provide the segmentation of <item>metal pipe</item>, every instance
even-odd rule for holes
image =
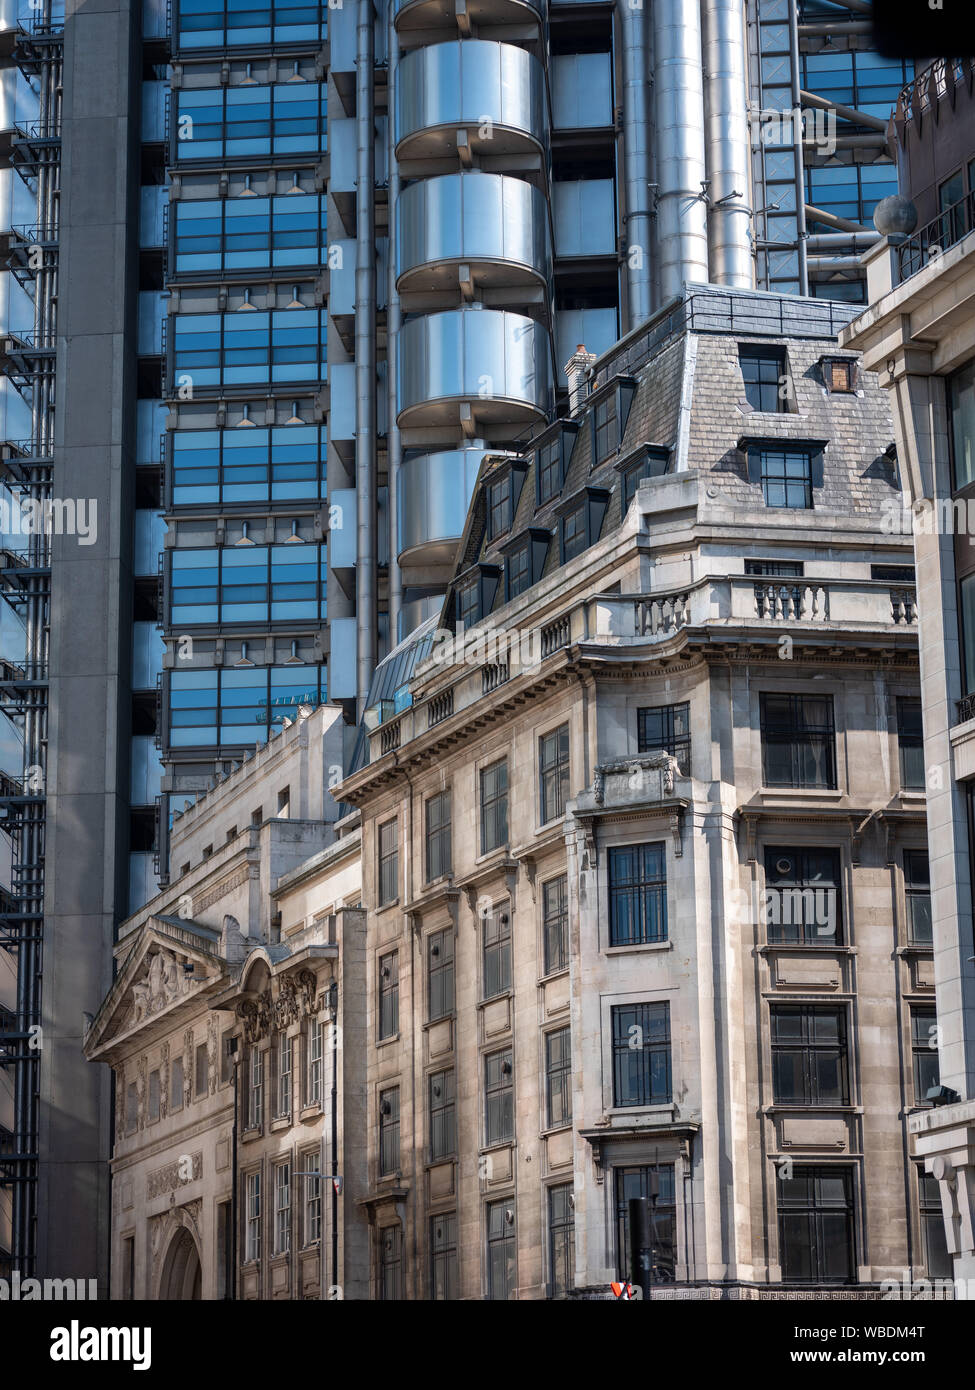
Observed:
[[[862,263],[859,257],[854,255],[846,256],[814,255],[808,257],[808,268],[819,271],[828,270],[848,270],[861,268]]]
[[[835,36],[863,35],[873,35],[873,23],[868,21],[839,20],[835,22],[811,22],[798,25],[798,36],[802,38],[827,36],[831,38]]]
[[[650,258],[651,233],[650,194],[650,146],[649,64],[647,48],[648,20],[645,6],[632,7],[625,3],[620,8],[624,72],[623,131],[625,183],[624,246],[626,258],[626,308],[625,331],[629,331],[651,316],[651,281]]]
[[[355,282],[355,365],[356,421],[355,469],[357,518],[356,593],[357,645],[357,709],[361,717],[376,659],[377,646],[375,537],[376,533],[376,464],[375,322],[376,292],[374,186],[375,141],[374,102],[374,0],[359,0],[357,21],[356,80],[357,187],[357,248]]]
[[[823,250],[835,247],[847,247],[852,249],[865,250],[882,239],[879,232],[836,232],[832,233],[810,234],[807,238],[807,246],[809,250]]]
[[[711,282],[744,289],[754,288],[754,265],[751,242],[750,153],[746,78],[744,10],[742,0],[702,0],[705,89],[707,175],[709,180],[710,210],[708,220]]]
[[[870,228],[809,204],[803,204],[804,212],[808,220],[820,222],[833,227],[840,231],[852,233],[870,234],[873,229]]]
[[[662,0],[654,6],[656,148],[658,152],[658,209],[657,238],[660,266],[660,295],[665,302],[679,295],[684,281],[708,282],[708,239],[705,197],[706,169],[704,142],[704,109],[700,14],[697,4],[686,6],[679,0]]]
[[[802,142],[796,132],[794,148],[794,169],[796,189],[797,231],[797,261],[799,294],[808,295],[808,273],[807,266],[804,163]],[[799,107],[800,82],[799,77],[800,65],[798,27],[798,5],[790,1],[788,5],[789,23],[792,109]]]
[[[835,111],[838,116],[855,124],[862,125],[879,131],[886,132],[888,122],[854,108],[835,102],[801,88],[799,92],[800,101],[805,105],[828,111]]]
[[[387,142],[389,167],[388,190],[389,221],[388,238],[387,341],[387,461],[389,540],[390,551],[388,567],[389,601],[389,648],[394,647],[401,638],[399,627],[402,604],[402,575],[399,562],[399,476],[402,454],[400,433],[397,420],[398,337],[402,317],[399,295],[396,286],[396,268],[398,241],[395,212],[399,199],[400,177],[391,137]],[[399,52],[398,35],[394,20],[394,6],[390,3],[388,22],[388,110],[394,112]]]

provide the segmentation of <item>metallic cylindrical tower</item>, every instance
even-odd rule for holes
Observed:
[[[698,6],[678,0],[659,0],[654,9],[656,146],[658,175],[657,237],[661,299],[665,302],[677,295],[684,282],[708,282],[709,275],[703,80],[700,16]]]
[[[710,277],[713,283],[740,288],[753,288],[754,272],[751,244],[750,143],[747,108],[746,63],[743,0],[702,0],[703,36],[703,63],[705,75],[706,159],[710,206],[709,221]]]

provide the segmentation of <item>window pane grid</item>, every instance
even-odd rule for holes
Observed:
[[[672,1099],[670,1013],[669,1002],[613,1006],[611,1012],[614,1077],[614,1107],[642,1107],[670,1103]]]
[[[667,940],[666,883],[666,859],[663,843],[610,847],[608,854],[609,903],[610,911],[610,946],[660,943]]]
[[[836,789],[835,735],[832,697],[764,694],[760,696],[764,783],[769,786]]]
[[[690,738],[689,701],[681,704],[649,708],[639,708],[638,713],[638,748],[639,752],[664,750],[676,758],[682,775],[688,776],[690,772]]]

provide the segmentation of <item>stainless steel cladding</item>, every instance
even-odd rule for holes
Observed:
[[[401,56],[396,86],[395,131],[397,158],[438,157],[457,150],[457,127],[466,128],[470,150],[495,155],[517,152],[529,144],[540,147],[545,143],[547,132],[544,72],[541,63],[526,51],[505,43],[473,39],[418,48]]]
[[[550,340],[546,328],[532,319],[517,313],[472,307],[413,319],[403,325],[400,336],[399,371],[399,419],[400,427],[457,425],[461,402],[470,406],[475,426],[523,426],[548,412],[552,403]]]
[[[701,28],[698,5],[680,0],[658,0],[654,7],[655,106],[657,137],[658,226],[657,230],[660,294],[663,302],[675,297],[684,281],[708,282],[708,215],[703,193],[706,176]]]
[[[417,31],[429,31],[448,26],[453,27],[457,21],[457,10],[455,0],[394,0],[392,8],[395,15],[397,29],[405,35]],[[529,20],[536,22],[545,13],[542,0],[534,4],[527,0],[469,0],[463,8],[475,30],[482,23],[503,24],[524,23]]]
[[[510,284],[551,280],[552,260],[546,203],[541,191],[519,178],[490,173],[464,172],[413,183],[400,192],[397,209],[397,277],[401,291],[419,282],[425,288],[457,288],[457,263],[464,262],[478,268],[475,278],[484,284]]]
[[[754,266],[751,250],[750,144],[747,103],[744,8],[741,0],[708,0],[703,8],[706,129],[706,157],[711,207],[709,218],[710,275],[713,283],[740,288],[753,288]]]
[[[401,562],[429,565],[449,561],[455,551],[458,538],[462,533],[479,468],[488,451],[476,448],[431,453],[410,459],[401,464],[399,490],[399,521],[397,541],[398,556]]]
[[[624,76],[624,130],[625,214],[624,253],[626,257],[626,332],[648,319],[652,310],[650,185],[652,166],[650,131],[650,116],[648,38],[648,20],[646,7],[632,8],[625,3],[620,7]]]

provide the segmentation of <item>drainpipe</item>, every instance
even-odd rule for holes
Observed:
[[[625,333],[647,320],[651,313],[651,272],[650,268],[651,224],[649,199],[651,141],[650,136],[648,35],[647,11],[643,4],[636,8],[624,3],[619,10],[621,17],[624,73],[623,132],[625,181],[624,252],[626,259],[626,282],[627,288]]]
[[[233,1038],[233,1073],[234,1109],[231,1142],[232,1171],[231,1178],[231,1276],[228,1282],[227,1299],[236,1300],[238,1296],[238,1241],[239,1207],[238,1195],[239,1179],[238,1144],[239,1120],[239,1071],[240,1057],[239,1042],[237,1038]]]
[[[657,242],[660,267],[660,292],[663,303],[678,297],[684,282],[708,282],[708,236],[705,198],[706,172],[704,137],[704,109],[700,17],[698,5],[678,0],[658,0],[654,7],[656,149],[658,160]]]
[[[389,647],[394,647],[400,638],[399,626],[402,603],[402,578],[398,558],[399,507],[399,473],[401,462],[401,441],[397,422],[398,336],[401,324],[401,307],[396,283],[397,237],[396,220],[400,183],[398,164],[395,158],[391,129],[388,144],[389,174],[388,189],[389,223],[388,235],[387,354],[388,421],[387,432],[389,541]],[[394,112],[399,51],[398,36],[394,21],[394,6],[390,3],[388,29],[389,79],[389,112]]]
[[[374,0],[359,0],[357,27],[356,80],[357,187],[357,248],[355,282],[355,360],[356,428],[355,469],[357,515],[356,613],[357,623],[357,708],[361,717],[376,659],[376,488],[375,465],[376,418],[375,325],[376,291],[374,189],[375,139],[373,70],[374,66]]]
[[[707,146],[707,172],[710,183],[709,248],[712,283],[747,289],[754,288],[754,265],[751,248],[750,165],[750,139],[747,115],[748,101],[745,73],[745,32],[742,0],[708,0],[702,4]]]

